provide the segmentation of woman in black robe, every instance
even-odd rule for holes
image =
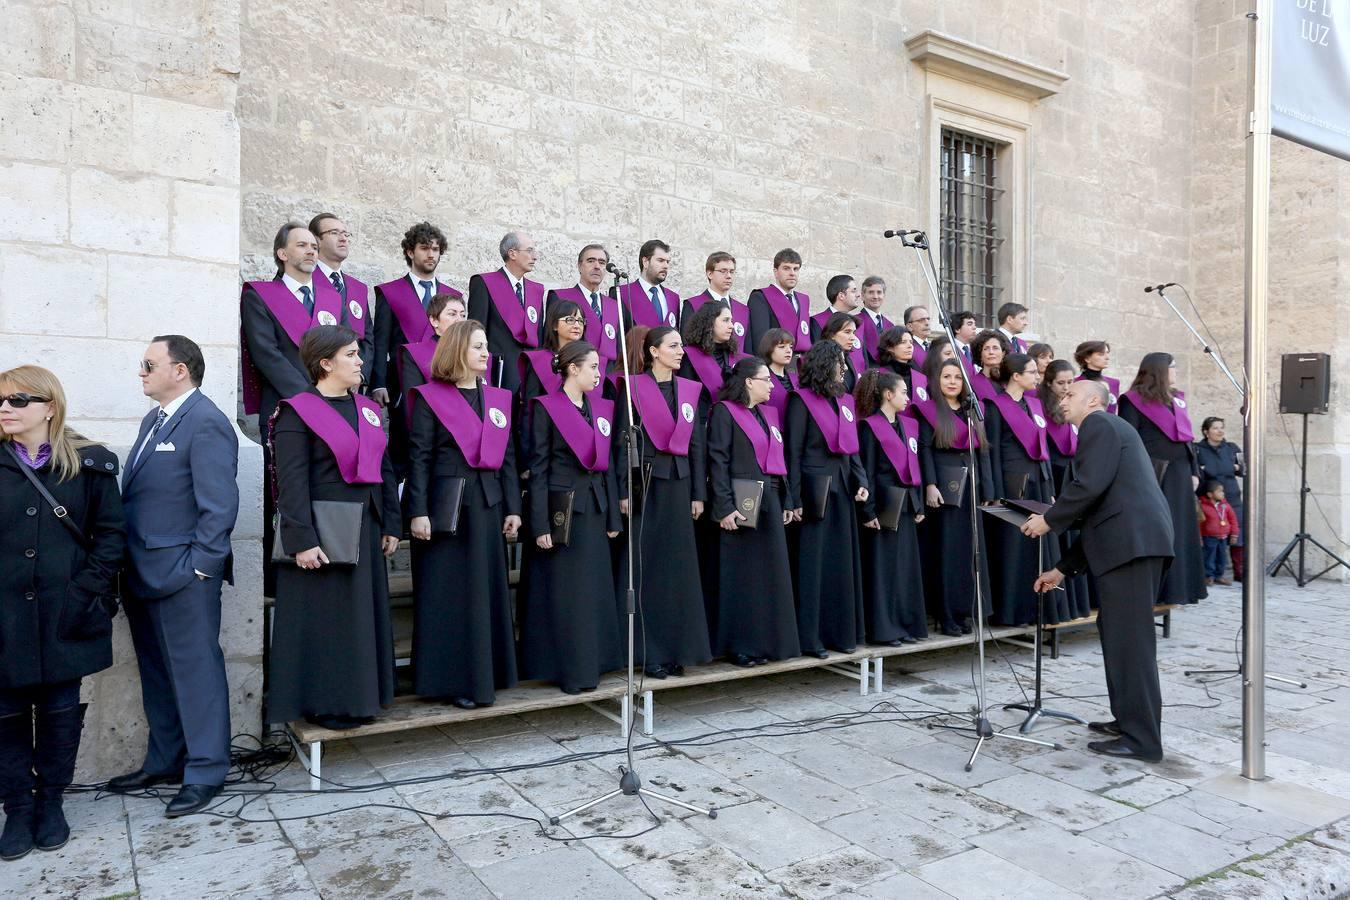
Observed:
[[[442,333],[431,367],[432,382],[409,391],[412,416],[409,475],[404,498],[410,519],[411,555],[415,599],[412,661],[414,691],[424,697],[449,697],[452,704],[465,710],[494,703],[496,691],[516,684],[515,640],[504,538],[516,535],[521,525],[521,501],[511,429],[512,401],[509,391],[485,385],[489,355],[486,334],[480,323],[464,320]],[[457,519],[451,533],[452,501],[456,487],[461,491]]]
[[[912,334],[906,327],[898,325],[886,329],[878,337],[878,366],[889,370],[901,376],[905,384],[907,397],[913,397],[913,372],[914,344]]]
[[[1048,421],[1036,392],[1040,375],[1035,361],[1025,354],[1012,353],[1003,358],[995,373],[999,388],[999,395],[985,403],[990,475],[993,489],[991,500],[1029,500],[1050,505],[1055,497],[1047,434]],[[1058,542],[1053,538],[1027,539],[1015,526],[993,518],[986,525],[989,545],[1002,548],[989,559],[993,592],[990,609],[994,622],[1020,626],[1035,623],[1038,598],[1032,588],[1038,574],[1056,566],[1060,558]],[[1065,591],[1053,590],[1044,599],[1045,624],[1056,624],[1071,618]],[[1024,442],[1029,440],[1034,448],[1034,458]]]
[[[907,388],[897,372],[875,369],[863,374],[855,391],[863,468],[872,491],[862,506],[861,552],[867,641],[896,647],[903,643],[913,643],[928,636],[917,527],[925,518],[917,456],[918,424],[901,415],[909,404]],[[903,492],[904,502],[895,530],[881,524],[879,513],[894,492]],[[907,461],[898,469],[892,456]]]
[[[857,421],[852,397],[843,390],[844,352],[834,340],[822,339],[804,357],[800,373],[801,389],[789,399],[787,433],[789,510],[801,521],[799,549],[794,561],[797,573],[798,634],[804,654],[825,658],[828,648],[850,653],[864,637],[863,593],[857,517],[854,504],[868,500],[868,482],[858,454]],[[827,436],[817,415],[826,417],[826,427],[838,434]]]
[[[1075,380],[1072,364],[1063,359],[1050,361],[1043,372],[1038,394],[1049,423],[1047,429],[1051,465],[1056,498],[1060,495],[1069,476],[1069,470],[1076,452],[1077,442],[1077,427],[1064,420],[1060,403]],[[1087,617],[1096,606],[1090,573],[1086,571],[1078,575],[1064,578],[1063,584],[1072,618]],[[1081,533],[1076,529],[1067,529],[1058,535],[1061,558],[1078,542]]]
[[[932,367],[938,391],[932,404],[920,405],[920,462],[933,549],[925,549],[925,586],[930,614],[938,621],[942,634],[949,636],[971,633],[975,583],[972,563],[978,534],[983,545],[982,524],[972,527],[973,489],[978,483],[982,499],[993,495],[979,419],[975,419],[975,473],[970,473],[969,430],[964,419],[967,404],[975,402],[966,387],[959,360],[951,358]],[[989,595],[986,574],[981,571],[981,588],[986,599]],[[959,491],[960,505],[949,505],[944,493],[952,500]],[[987,553],[982,553],[983,568],[987,570]]]
[[[694,523],[703,517],[707,497],[705,431],[697,422],[697,407],[704,392],[700,383],[675,376],[685,355],[678,330],[664,325],[649,330],[645,330],[637,361],[644,367],[632,375],[634,412],[638,425],[639,460],[629,461],[627,441],[616,442],[621,508],[628,517],[636,567],[633,579],[637,613],[636,664],[644,666],[646,674],[659,679],[684,673],[684,666],[707,663],[711,654],[695,538]],[[627,548],[621,540],[618,592],[621,618],[626,616],[626,594],[629,581]],[[627,407],[621,404],[618,413],[624,435],[627,429]],[[636,502],[629,496],[627,476],[631,476]]]
[[[553,371],[553,361],[567,344],[583,339],[586,321],[579,305],[571,300],[556,300],[548,306],[541,332],[543,345],[538,349],[521,352],[517,364],[520,369],[520,426],[518,430],[518,458],[527,461],[530,457],[533,416],[536,412],[535,399],[555,392],[560,388],[562,379]]]
[[[857,336],[857,319],[848,313],[836,312],[831,315],[822,328],[819,340],[828,340],[837,344],[843,353],[843,370],[842,381],[845,392],[851,394],[860,375],[868,368],[865,354],[860,340]]]
[[[366,466],[348,482],[336,452],[290,400],[279,405],[272,431],[280,541],[286,553],[295,557],[294,564],[278,565],[278,588],[273,623],[266,722],[287,722],[301,717],[329,729],[346,729],[368,723],[394,699],[394,660],[385,559],[396,552],[401,522],[395,475],[387,453],[376,404],[352,393],[361,384],[361,363],[357,336],[344,326],[316,326],[305,333],[298,352],[316,389],[298,396],[314,396],[341,419],[335,425],[357,432]],[[363,512],[357,565],[330,565],[316,530],[311,503],[318,500],[359,503]],[[362,421],[374,427],[374,434],[365,430]]]
[[[594,689],[603,673],[622,667],[625,656],[617,615],[608,539],[618,536],[621,526],[617,484],[608,440],[613,432],[613,403],[590,394],[601,382],[599,355],[586,341],[575,341],[559,352],[553,367],[564,379],[560,392],[536,399],[532,425],[529,507],[530,530],[536,544],[521,626],[519,665],[522,679],[554,681],[568,695]],[[550,512],[551,498],[560,506],[571,493],[570,539],[566,546],[553,544],[553,526],[566,518],[560,507]],[[589,448],[589,459],[582,459],[567,438],[569,434]],[[574,417],[575,427],[558,424],[553,415]]]
[[[719,525],[722,556],[737,563],[718,570],[719,592],[724,601],[715,644],[717,653],[727,655],[733,664],[746,667],[800,655],[785,528],[790,515],[784,509],[786,463],[782,431],[776,411],[765,406],[774,384],[767,368],[758,358],[739,361],[725,382],[709,419],[708,454],[711,489],[711,516]],[[757,525],[750,529],[739,524],[746,519],[738,509],[733,482],[739,478],[763,483]]]
[[[1119,414],[1138,431],[1156,470],[1161,470],[1160,484],[1172,514],[1174,533],[1174,559],[1165,573],[1157,602],[1161,604],[1191,604],[1207,596],[1195,496],[1200,474],[1184,393],[1175,389],[1175,365],[1170,353],[1154,352],[1145,355],[1129,390],[1120,397]],[[1150,414],[1165,424],[1160,425]]]

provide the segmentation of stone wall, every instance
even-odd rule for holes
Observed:
[[[239,128],[234,109],[239,60],[239,10],[237,0],[186,0],[166,16],[160,3],[92,0],[7,1],[0,37],[0,368],[34,362],[55,370],[67,391],[75,428],[125,454],[150,403],[142,394],[136,370],[145,346],[156,333],[181,332],[202,343],[207,360],[206,392],[225,410],[234,410],[238,363]],[[257,562],[259,451],[248,446],[240,465],[245,508],[235,532],[238,582],[225,592],[223,640],[233,689],[233,713],[238,730],[257,732],[260,682],[260,582]],[[145,736],[134,655],[123,617],[115,631],[115,666],[86,682],[85,699],[91,703],[81,773],[107,776],[139,762]]]

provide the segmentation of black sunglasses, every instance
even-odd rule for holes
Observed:
[[[0,406],[8,402],[12,408],[19,409],[25,408],[31,403],[36,402],[40,403],[45,402],[50,402],[50,398],[32,395],[25,392],[18,392],[11,395],[0,395]]]

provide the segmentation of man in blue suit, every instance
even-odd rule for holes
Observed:
[[[160,405],[146,416],[124,467],[122,493],[128,533],[125,603],[139,664],[144,709],[149,727],[148,748],[140,770],[110,780],[109,789],[134,792],[158,784],[181,781],[182,787],[165,812],[171,818],[202,810],[219,793],[229,767],[230,722],[228,688],[219,637],[222,582],[233,582],[231,540],[239,505],[237,483],[238,440],[229,419],[199,389],[206,366],[199,346],[181,334],[156,337],[147,350],[139,371],[144,393]]]

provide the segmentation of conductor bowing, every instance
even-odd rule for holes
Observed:
[[[1090,569],[1100,591],[1098,624],[1113,722],[1093,722],[1088,727],[1114,739],[1087,744],[1090,750],[1109,756],[1161,762],[1161,701],[1152,608],[1164,574],[1173,557],[1171,516],[1140,437],[1129,424],[1105,412],[1110,401],[1108,389],[1098,381],[1076,381],[1061,402],[1065,419],[1079,428],[1078,447],[1070,477],[1055,504],[1042,516],[1033,516],[1021,527],[1026,536],[1035,537],[1077,526],[1082,540],[1070,546],[1058,566],[1040,574],[1034,587],[1037,592],[1056,589],[1066,577]]]

